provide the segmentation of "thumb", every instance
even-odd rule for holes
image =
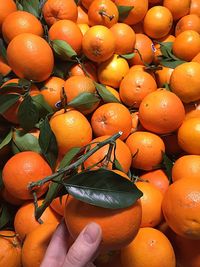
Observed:
[[[63,267],[83,267],[89,262],[90,262],[98,248],[102,238],[102,231],[99,225],[95,223],[90,223],[81,232],[76,240],[70,248],[66,256],[66,258]]]

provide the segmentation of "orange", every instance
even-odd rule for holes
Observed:
[[[123,133],[120,137],[121,141],[127,138],[130,133],[132,126],[132,119],[131,115],[129,111],[125,106],[120,103],[108,103],[102,105],[96,109],[92,115],[91,121],[91,125],[93,130],[94,135],[98,137],[98,136],[107,135],[112,135],[120,131],[124,132]]]
[[[102,62],[108,60],[114,54],[115,50],[115,39],[113,34],[110,29],[102,25],[97,25],[90,27],[90,28],[85,34],[83,37],[82,44],[83,53],[91,60],[95,62]]]
[[[157,135],[149,132],[141,131],[136,131],[129,136],[126,141],[127,146],[128,146],[131,151],[132,157],[132,167],[144,170],[151,170],[160,164],[162,160],[162,153],[165,152],[165,147],[164,143],[161,138]]]
[[[42,13],[46,22],[49,26],[53,25],[56,21],[61,20],[70,20],[76,22],[78,15],[78,11],[77,6],[74,0],[47,0],[44,4],[42,8]]]
[[[52,173],[51,169],[47,162],[43,159],[41,155],[35,152],[31,151],[25,151],[14,155],[8,160],[3,169],[2,176],[5,187],[9,193],[17,198],[24,200],[32,199],[34,197],[28,189],[29,182],[35,182],[48,176]],[[48,184],[41,187],[36,189],[37,196],[40,197],[47,190]]]
[[[175,162],[172,169],[172,177],[173,181],[176,181],[180,179],[186,178],[191,179],[191,178],[195,178],[199,179],[200,175],[200,155],[185,155],[183,156],[178,158]]]
[[[117,7],[113,1],[109,0],[93,0],[88,9],[88,16],[89,24],[90,26],[99,25],[103,25],[109,28],[118,22],[119,13]]]
[[[149,37],[142,33],[137,33],[136,36],[135,50],[135,54],[133,58],[129,61],[131,66],[134,65],[140,65],[149,64],[153,61],[154,57],[153,43]]]
[[[191,61],[200,51],[200,34],[197,32],[193,30],[185,30],[178,35],[173,43],[172,50],[173,54],[177,57],[183,60],[187,61]]]
[[[4,187],[2,191],[1,190],[1,195],[4,200],[9,203],[15,206],[22,206],[20,205],[24,204],[25,200],[19,199],[14,196],[8,192],[8,190]]]
[[[147,12],[148,8],[148,0],[142,0],[144,1],[138,0],[115,0],[115,4],[119,6],[132,6],[133,8],[129,13],[127,17],[124,19],[122,19],[122,22],[127,24],[130,25],[134,25],[138,23],[143,20],[143,19]]]
[[[85,93],[89,93],[95,95],[96,91],[95,85],[92,79],[86,76],[82,76],[78,75],[79,76],[72,76],[68,78],[65,82],[64,87],[64,91],[66,96],[67,104],[68,104],[76,98],[80,96],[81,94]],[[96,109],[99,104],[98,98],[96,103],[91,103],[89,108],[77,107],[77,109],[85,115],[90,113],[95,109]]]
[[[178,131],[178,142],[181,148],[185,151],[190,154],[193,154],[200,155],[200,117],[196,117],[198,118],[192,118],[184,121]]]
[[[169,184],[169,180],[167,176],[163,170],[161,169],[156,169],[158,170],[149,171],[141,175],[140,174],[140,179],[145,180],[143,181],[148,181],[149,183],[154,185],[161,193],[165,194],[165,193],[168,188]]]
[[[200,63],[200,51],[192,60],[192,62],[196,62]]]
[[[189,14],[190,8],[190,4],[191,0],[164,0],[163,2],[163,6],[164,6],[170,10],[172,14],[174,20],[177,20],[186,15]]]
[[[135,71],[129,72],[124,78],[121,83],[119,89],[120,97],[122,101],[125,105],[130,107],[137,108],[139,107],[141,102],[145,96],[154,91],[157,89],[157,85],[153,77],[148,73],[144,71],[138,70]]]
[[[181,18],[177,23],[175,29],[175,35],[177,36],[182,32],[186,30],[193,30],[199,33],[200,33],[200,17],[198,15],[194,14],[190,14]]]
[[[191,0],[190,7],[190,12],[188,13],[193,14],[195,14],[199,16],[200,16],[200,1],[198,0]]]
[[[152,75],[151,76],[155,79],[154,70],[148,69],[149,68],[143,65],[137,64],[132,66],[131,66],[129,70],[128,74],[133,73],[136,71],[143,71],[148,73]]]
[[[89,24],[88,16],[87,11],[82,5],[78,5],[77,7],[78,11],[78,15],[76,23],[77,22],[79,24]]]
[[[41,93],[43,96],[45,100],[52,108],[52,109],[56,110],[60,107],[61,103],[61,97],[62,89],[64,86],[65,81],[64,80],[60,78],[55,76],[52,76],[44,82],[42,87],[41,89]]]
[[[119,92],[115,89],[109,86],[105,86],[105,87],[110,93],[114,95],[114,97],[118,99],[119,102],[121,102],[120,95],[119,97]]]
[[[162,69],[157,70],[156,69],[155,74],[157,85],[158,87],[162,88],[165,84],[169,84],[171,75],[174,70],[173,68],[166,67],[162,66]]]
[[[62,40],[68,43],[78,55],[81,51],[82,41],[83,35],[80,29],[76,23],[70,20],[59,20],[52,25],[49,30],[49,36],[50,40]]]
[[[109,29],[113,32],[116,42],[115,53],[120,55],[132,53],[134,50],[136,39],[135,33],[133,29],[128,25],[124,23],[116,23]]]
[[[20,207],[16,213],[14,220],[14,227],[16,232],[19,236],[22,241],[24,240],[26,236],[38,226],[41,224],[35,219],[35,207],[33,202],[28,202],[26,203]],[[42,220],[43,224],[43,225],[48,224],[54,224],[55,228],[57,226],[61,219],[62,218],[49,207],[47,207],[43,213],[40,219]],[[38,200],[38,206],[42,205],[43,200]]]
[[[1,230],[0,233],[0,266],[19,267],[21,267],[21,245],[17,237],[15,232],[10,230]]]
[[[199,218],[200,210],[200,180],[196,178],[183,178],[176,181],[170,185],[167,191],[164,196],[162,207],[164,217],[167,223],[172,230],[179,235],[189,239],[200,239],[200,216]]]
[[[185,103],[189,103],[194,101],[199,100],[200,90],[199,78],[200,76],[200,63],[194,62],[186,62],[176,67],[173,72],[170,79],[170,87],[172,91],[173,92]]]
[[[77,63],[70,68],[69,72],[69,76],[78,76],[76,75],[86,76],[90,77],[92,80],[96,81],[98,80],[97,76],[97,72],[96,67],[91,61],[86,61],[81,65]],[[87,73],[83,72],[86,71]]]
[[[16,36],[22,33],[31,33],[42,37],[43,35],[43,28],[41,23],[35,16],[28,12],[19,10],[14,12],[13,12],[7,16],[3,22],[2,27],[2,32],[4,40],[8,43]]]
[[[139,119],[144,128],[150,131],[160,134],[166,134],[174,131],[178,129],[181,125],[184,119],[185,115],[185,110],[183,105],[181,101],[177,95],[171,92],[164,89],[160,89],[147,95],[142,101],[139,108]]]
[[[22,261],[23,267],[40,267],[46,251],[49,244],[51,240],[51,238],[53,234],[56,229],[56,224],[50,224],[47,223],[39,225],[27,235],[23,244],[22,251]]]
[[[64,212],[65,204],[67,197],[67,193],[65,196],[64,194],[61,198],[59,197],[55,198],[51,203],[50,206],[55,212],[62,216],[64,216]]]
[[[78,111],[74,110],[69,110],[65,112],[63,108],[62,110],[58,111],[52,116],[50,120],[50,124],[51,128],[55,135],[59,149],[59,152],[64,155],[69,150],[74,147],[81,147],[87,145],[92,139],[92,129],[89,122],[88,121],[84,115]]]
[[[98,74],[98,79],[100,82],[101,83],[115,88],[119,88],[121,82],[125,76],[128,72],[129,71],[129,67],[128,63],[125,59],[121,57],[116,54],[114,54],[111,58],[104,62],[100,63],[97,70]]]
[[[116,142],[115,155],[124,172],[126,173],[129,171],[131,164],[131,153],[128,147],[124,142],[117,138]],[[97,165],[91,169],[96,169],[105,165],[105,161],[102,161],[108,153],[109,145],[107,145],[101,148],[87,159],[84,163],[84,167],[87,168],[94,166],[95,164]],[[101,142],[108,138],[110,136],[106,135],[104,136],[98,137],[92,140],[90,144],[90,149],[91,149],[96,146],[96,142]],[[112,169],[113,165],[110,161],[106,166],[108,169]],[[114,152],[112,152],[111,159],[112,162],[114,159]]]
[[[173,18],[171,12],[166,7],[162,6],[155,6],[151,8],[150,8],[146,14],[144,18],[143,28],[145,33],[152,38],[158,39],[163,37],[167,35],[171,29],[173,22]]]
[[[162,211],[161,206],[163,198],[163,195],[158,188],[157,188],[152,184],[151,183],[138,181],[135,184],[140,191],[142,191],[143,195],[140,199],[142,208],[142,219],[140,227],[154,227],[159,224],[162,220]]]
[[[36,35],[29,33],[22,33],[15,37],[9,44],[7,48],[7,58],[9,65],[12,69],[15,74],[20,78],[24,78],[30,80],[36,81],[37,82],[41,82],[47,79],[51,74],[53,69],[54,63],[54,58],[53,53],[48,43],[42,38]]]
[[[128,267],[133,267],[131,266],[138,267],[175,267],[176,265],[175,254],[172,246],[170,242],[166,236],[160,231],[156,229],[149,227],[144,227],[146,228],[141,228],[135,238],[128,246],[123,248],[121,252],[121,257],[122,265]]]
[[[4,76],[8,75],[11,71],[11,68],[10,67],[2,56],[0,54],[0,74]]]
[[[1,9],[0,18],[0,33],[1,31],[2,24],[5,18],[11,13],[16,11],[17,9],[17,7],[15,1],[11,0],[3,1],[5,0],[0,0],[0,11]]]
[[[121,209],[113,210],[95,206],[80,201],[76,199],[71,196],[69,196],[66,202],[65,211],[65,221],[68,229],[73,238],[76,238],[83,228],[90,222],[94,222],[98,223],[101,227],[102,231],[102,237],[101,250],[107,251],[108,250],[114,250],[119,249],[127,245],[133,240],[137,233],[139,229],[141,220],[141,206],[139,201],[136,201],[131,207]]]
[[[90,27],[89,26],[88,24],[77,24],[77,25],[81,31],[82,35],[84,35]]]

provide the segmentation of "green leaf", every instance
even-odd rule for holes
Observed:
[[[114,165],[113,169],[117,169],[121,171],[124,171],[121,165],[117,159],[116,157],[114,160]]]
[[[74,65],[74,62],[68,61],[63,61],[56,59],[56,61],[54,65],[53,74],[55,76],[59,77],[63,79],[66,79],[68,74],[69,69]]]
[[[25,88],[29,89],[31,86],[32,85],[30,81],[25,79],[19,79],[18,84],[19,87],[21,88]]]
[[[18,115],[19,123],[22,128],[27,131],[31,130],[35,125],[37,122],[39,118],[39,113],[35,105],[32,100],[31,96],[29,95],[27,95],[22,102],[19,107],[18,111]]]
[[[119,21],[121,21],[121,22],[125,20],[129,14],[130,12],[134,7],[135,6],[122,6],[118,5],[117,8],[118,8],[119,16]]]
[[[61,162],[60,163],[58,170],[62,169],[69,165],[76,156],[80,153],[81,149],[82,148],[77,147],[73,147],[75,148],[70,149],[65,155]]]
[[[4,95],[1,95],[0,98],[0,114],[2,114],[8,109],[12,106],[19,100],[20,96],[19,94],[8,94]]]
[[[34,151],[40,153],[41,153],[41,148],[40,148],[38,139],[32,134],[30,133],[26,133],[25,131],[19,130],[16,129],[14,133],[14,137],[12,141],[12,149],[14,154],[24,151]]]
[[[16,207],[14,207],[14,206],[10,204],[5,202],[1,202],[1,206],[0,219],[0,230],[3,229],[8,226],[13,225],[14,218],[16,211]]]
[[[7,55],[5,46],[2,38],[0,38],[0,54],[5,61],[7,62]]]
[[[39,143],[42,153],[48,162],[52,169],[54,168],[57,159],[58,153],[58,149],[56,139],[54,133],[53,133],[49,124],[49,123],[47,116],[41,124],[40,123],[40,128]]]
[[[163,164],[165,172],[166,172],[166,176],[167,175],[170,182],[172,181],[172,168],[174,163],[163,151],[162,155],[163,154],[162,164]]]
[[[3,86],[2,86],[1,90],[4,89],[9,89],[14,87],[17,88],[22,88],[22,86],[21,86],[17,83],[9,83],[7,84]]]
[[[20,1],[22,8],[23,6],[23,10],[28,12],[32,14],[38,18],[40,17],[40,5],[39,0],[22,0]]]
[[[37,94],[39,95],[32,96],[32,100],[35,105],[39,111],[39,112],[41,116],[39,117],[44,117],[48,114],[53,112],[53,110],[45,100],[42,94]]]
[[[96,82],[94,82],[96,89],[98,93],[105,103],[112,103],[110,102],[120,103],[120,101],[111,93],[107,90],[105,86]]]
[[[12,139],[12,131],[11,129],[4,139],[0,144],[0,149],[1,149],[8,144],[9,144]]]
[[[77,54],[73,49],[66,41],[60,40],[55,40],[51,41],[51,43],[52,47],[56,54],[62,58],[64,60],[70,60],[68,59],[74,56],[77,56]]]
[[[16,1],[17,10],[19,10],[23,11],[23,7],[20,3],[19,1]]]
[[[124,54],[119,56],[123,58],[124,58],[128,60],[133,58],[135,55],[135,53],[131,53],[129,54]]]
[[[78,110],[82,112],[93,107],[94,107],[95,104],[100,102],[100,101],[99,97],[94,94],[95,93],[83,92],[72,100],[72,101],[67,104],[72,107],[73,107]]]
[[[169,68],[173,68],[173,69],[182,64],[186,62],[181,60],[172,61],[168,61],[164,59],[163,58],[160,62],[160,64],[164,66]]]
[[[132,205],[142,196],[142,192],[132,183],[128,180],[123,178],[119,175],[111,171],[104,169],[98,169],[98,170],[83,172],[70,177],[63,183],[69,193],[77,199],[96,206],[113,209],[117,209],[124,208],[128,207]]]

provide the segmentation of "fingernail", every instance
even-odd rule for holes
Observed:
[[[95,243],[98,238],[99,237],[101,233],[101,229],[99,225],[95,223],[91,223],[87,225],[83,233],[84,240],[88,243],[90,244]]]

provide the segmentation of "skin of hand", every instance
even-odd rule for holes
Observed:
[[[81,232],[78,237],[70,248],[68,248],[69,234],[64,221],[57,227],[57,229],[53,235],[48,247],[44,258],[42,263],[40,267],[94,267],[95,265],[91,262],[94,257],[98,251],[98,249],[102,239],[102,232],[101,227],[97,224],[93,222],[88,224]]]

